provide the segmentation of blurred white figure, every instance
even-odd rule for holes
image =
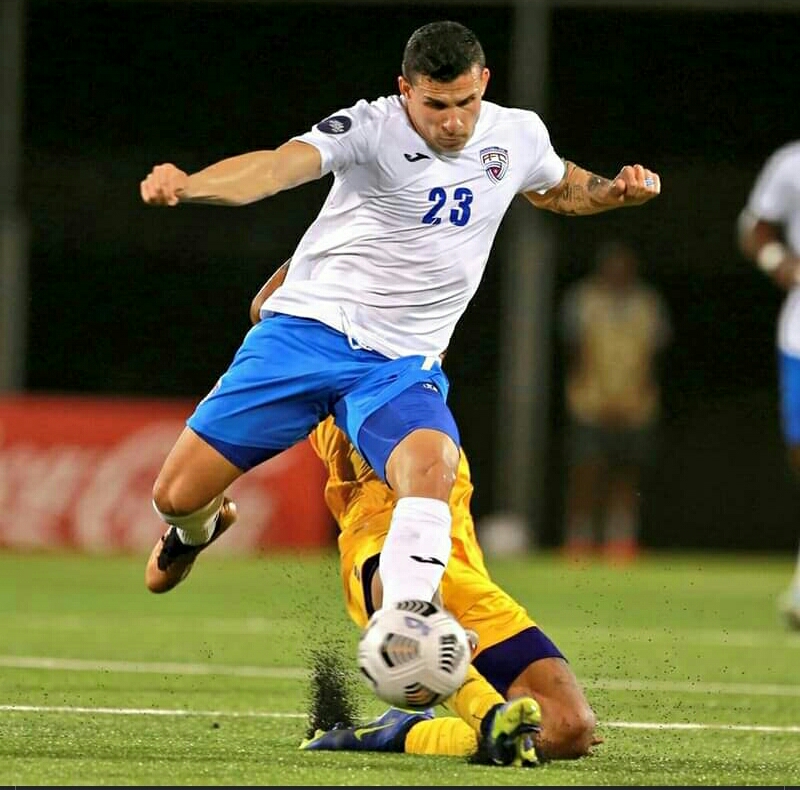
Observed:
[[[486,555],[499,557],[508,556],[519,556],[527,554],[531,549],[531,538],[530,529],[523,519],[510,513],[499,512],[490,515],[482,519],[477,528],[481,544]]]
[[[796,477],[800,482],[800,286],[800,178],[800,139],[784,145],[772,153],[758,174],[745,207],[739,216],[738,233],[741,252],[787,292],[779,315],[776,340],[778,349],[779,382],[782,428],[790,465]],[[781,599],[781,607],[790,625],[800,629],[800,554],[798,554],[793,580]]]

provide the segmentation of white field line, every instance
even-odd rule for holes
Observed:
[[[647,691],[671,693],[731,694],[740,695],[789,697],[800,697],[800,685],[758,683],[669,681],[625,679],[602,679],[582,679],[582,684],[587,688],[614,691]]]
[[[170,716],[179,717],[188,716],[211,717],[244,718],[307,718],[308,714],[285,712],[253,711],[217,711],[178,709],[96,707],[71,706],[12,705],[0,705],[0,712],[45,713],[60,713],[135,716]]]
[[[709,645],[733,648],[762,648],[770,646],[778,646],[782,648],[800,648],[800,634],[784,630],[772,631],[724,629],[678,628],[658,627],[654,628],[604,627],[591,627],[572,630],[574,637],[582,639],[623,641],[641,643],[659,643],[666,642],[683,645]]]
[[[142,617],[127,618],[129,623],[146,628],[150,631],[183,632],[196,632],[233,635],[283,634],[300,631],[296,620],[289,618],[264,618],[258,617],[236,618],[205,618],[198,620],[180,617],[164,618]],[[116,622],[116,616],[82,615],[55,615],[36,614],[15,616],[11,625],[16,629],[32,631],[57,631],[84,632],[106,628],[109,622]]]
[[[308,714],[292,712],[246,711],[213,711],[178,709],[128,708],[61,706],[15,705],[0,705],[0,712],[13,713],[38,713],[140,716],[163,716],[184,717],[193,716],[204,717],[301,719],[307,718]],[[609,721],[600,723],[600,727],[646,730],[712,730],[746,732],[779,733],[800,733],[800,726],[790,725],[785,726],[720,724],[640,722]]]
[[[191,663],[110,661],[0,655],[0,667],[12,669],[35,669],[65,671],[101,672],[112,673],[194,675],[217,675],[237,677],[251,677],[292,680],[306,680],[310,673],[305,669],[294,667],[264,667],[240,665],[222,665]]]
[[[57,671],[102,672],[116,674],[206,675],[211,676],[247,677],[286,680],[307,680],[310,675],[309,670],[299,667],[261,667],[257,666],[166,662],[139,662],[0,655],[0,667],[11,669],[35,669]],[[788,697],[800,697],[800,685],[755,683],[680,681],[599,678],[595,679],[583,679],[582,683],[586,688],[613,691],[647,691],[673,693],[723,694]]]

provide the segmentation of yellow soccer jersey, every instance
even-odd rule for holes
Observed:
[[[361,579],[361,569],[365,561],[379,554],[389,528],[395,498],[390,488],[379,479],[330,417],[320,424],[310,436],[312,446],[329,471],[325,491],[325,500],[340,530],[338,541],[347,609],[350,616],[360,627],[365,626],[368,618]],[[476,630],[480,639],[477,653],[535,624],[524,609],[492,581],[486,568],[482,551],[477,541],[470,506],[473,489],[467,457],[461,450],[457,478],[450,498],[452,552],[441,585],[443,604],[465,627]]]

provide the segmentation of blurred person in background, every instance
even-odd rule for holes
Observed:
[[[738,241],[743,255],[753,262],[786,293],[778,318],[776,340],[782,431],[787,450],[789,466],[796,478],[800,482],[800,286],[800,175],[800,139],[783,145],[771,154],[758,173],[738,222]],[[780,605],[789,625],[800,630],[800,552],[790,585],[781,598]]]
[[[640,259],[631,245],[614,239],[598,247],[593,272],[567,288],[561,306],[561,327],[566,350],[565,394],[568,422],[566,453],[567,473],[564,550],[570,558],[585,558],[600,549],[604,557],[615,562],[629,561],[637,555],[640,543],[640,479],[654,455],[654,434],[660,411],[658,356],[671,340],[672,330],[668,311],[658,292],[639,277]]]

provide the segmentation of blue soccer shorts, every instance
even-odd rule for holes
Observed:
[[[278,313],[251,327],[228,369],[187,420],[187,425],[241,470],[247,470],[306,438],[317,424],[331,414],[375,472],[385,480],[385,465],[390,451],[411,431],[421,427],[445,432],[458,445],[460,436],[446,401],[449,383],[437,358],[418,356],[390,359],[374,351],[352,347],[347,336],[317,321]]]
[[[779,350],[779,384],[782,426],[784,438],[787,444],[793,445],[800,444],[800,357]]]

